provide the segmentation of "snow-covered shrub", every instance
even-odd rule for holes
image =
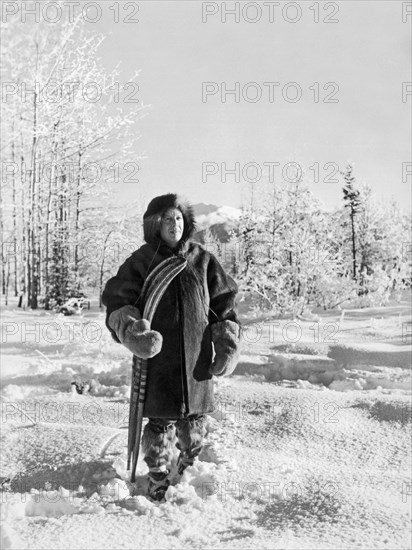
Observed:
[[[66,316],[77,314],[81,313],[87,302],[86,302],[85,298],[81,297],[72,297],[67,300],[61,305],[56,308],[58,313],[62,313]]]
[[[342,208],[326,213],[306,185],[300,183],[295,185],[275,184],[269,189],[259,188],[259,197],[252,191],[249,204],[245,207],[236,227],[231,233],[231,241],[225,245],[224,263],[238,282],[241,291],[249,295],[248,301],[256,311],[267,310],[279,315],[290,314],[297,317],[306,309],[312,306],[330,309],[345,303],[355,307],[385,305],[394,291],[400,297],[403,289],[410,285],[410,259],[404,246],[411,241],[408,219],[395,204],[383,207],[372,202],[370,187],[361,184],[357,190],[358,205],[353,220],[349,219],[347,209]],[[232,257],[228,259],[227,249],[232,251]],[[400,234],[405,235],[404,239],[399,239]]]

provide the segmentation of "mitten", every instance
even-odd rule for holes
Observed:
[[[116,334],[120,342],[130,351],[139,358],[146,359],[150,358],[156,355],[161,351],[163,340],[162,336],[158,331],[150,330],[150,324],[148,320],[141,318],[140,312],[137,307],[126,305],[112,312],[109,317],[108,324]]]
[[[235,370],[240,354],[239,338],[240,332],[240,327],[237,323],[227,320],[215,323],[211,325],[211,335],[215,350],[215,356],[214,361],[209,370],[210,374],[217,376],[229,375]]]

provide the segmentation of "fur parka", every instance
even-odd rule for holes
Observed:
[[[144,216],[144,236],[146,243],[131,255],[120,267],[117,274],[107,282],[102,298],[106,309],[106,324],[116,342],[120,341],[109,321],[110,315],[124,306],[136,306],[142,314],[142,305],[139,300],[145,278],[162,261],[174,254],[182,255],[187,261],[187,266],[171,283],[160,301],[150,328],[160,333],[163,339],[161,351],[148,360],[148,376],[144,416],[154,418],[179,418],[213,411],[213,389],[212,374],[221,374],[225,367],[220,364],[213,371],[213,338],[219,334],[219,344],[216,351],[224,346],[224,356],[233,359],[238,354],[234,328],[239,325],[235,309],[235,298],[238,290],[235,282],[224,270],[216,258],[201,245],[189,240],[196,228],[192,207],[173,193],[152,199]],[[175,249],[169,248],[160,237],[161,215],[170,207],[179,208],[183,214],[184,226],[182,238]],[[226,323],[229,327],[227,345],[221,335]]]

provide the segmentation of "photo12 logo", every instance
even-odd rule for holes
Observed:
[[[128,161],[123,163],[115,162],[111,164],[105,165],[95,161],[86,162],[81,166],[76,162],[65,161],[63,162],[53,162],[37,163],[35,172],[37,180],[41,179],[46,182],[52,183],[58,177],[64,177],[65,181],[69,183],[75,183],[79,177],[82,182],[93,185],[100,182],[121,183],[129,184],[134,183],[139,183],[137,175],[140,170],[140,166],[134,161]],[[17,176],[23,184],[32,178],[32,168],[25,163],[7,162],[1,164],[2,183],[12,183]]]
[[[3,344],[11,341],[23,343],[33,342],[37,343],[44,342],[51,344],[55,344],[59,342],[77,342],[96,343],[102,339],[102,328],[98,323],[93,321],[75,322],[68,322],[58,323],[57,321],[44,323],[34,322],[18,322],[6,321],[1,324],[1,341]]]
[[[324,83],[316,82],[306,86],[294,81],[285,83],[274,81],[268,81],[259,83],[254,81],[242,83],[238,82],[220,82],[209,81],[207,82],[202,82],[202,103],[210,103],[212,98],[223,103],[239,103],[243,102],[250,103],[256,103],[260,102],[273,103],[281,101],[289,103],[296,103],[302,100],[312,99],[314,103],[340,103],[337,95],[340,89],[338,83],[334,82],[328,82]]]
[[[340,4],[337,2],[287,2],[266,1],[262,2],[202,2],[201,8],[202,22],[205,23],[217,22],[224,23],[244,23],[253,24],[270,22],[271,23],[283,22],[294,24],[300,21],[307,21],[308,19],[315,23],[325,23],[334,24],[339,23],[339,18]]]
[[[412,94],[412,82],[402,82],[402,102],[404,103],[408,103]]]
[[[1,97],[2,103],[8,103],[11,99],[20,100],[21,103],[31,103],[35,97],[37,103],[51,103],[57,105],[64,103],[74,103],[79,100],[89,103],[97,103],[103,99],[110,103],[139,104],[141,102],[138,96],[139,86],[136,82],[132,81],[123,83],[119,82],[109,82],[104,85],[98,82],[93,81],[85,82],[73,81],[61,82],[50,80],[43,84],[39,82],[30,83],[26,82],[2,82]]]
[[[402,12],[402,23],[408,23],[409,21],[409,17],[412,17],[412,2],[408,1],[410,2],[402,2],[401,8]]]
[[[263,180],[269,183],[275,183],[281,175],[283,181],[290,183],[298,183],[302,181],[304,175],[311,174],[314,183],[340,183],[339,179],[335,177],[341,171],[339,165],[335,162],[325,162],[322,167],[319,162],[315,162],[305,170],[299,162],[293,161],[288,161],[283,163],[275,161],[269,161],[257,162],[253,161],[247,162],[214,162],[210,161],[202,163],[202,183],[208,183],[212,178],[222,183],[232,182],[239,183],[242,181],[248,183],[256,183]]]
[[[96,23],[100,21],[105,17],[115,23],[124,23],[135,24],[140,22],[137,16],[139,11],[139,7],[138,3],[132,1],[124,2],[112,2],[106,1],[101,2],[53,1],[49,2],[31,1],[5,1],[1,2],[1,21],[4,23],[14,20],[19,19],[22,23],[31,22],[39,23],[43,21],[50,24],[57,23],[64,20],[73,23],[80,18],[87,23]]]
[[[202,484],[202,500],[217,499],[222,502],[227,502],[228,498],[238,500],[255,501],[270,504],[279,501],[286,501],[298,499],[305,495],[309,494],[313,497],[323,498],[326,496],[330,498],[337,497],[341,490],[338,483],[330,481],[322,484],[316,483],[306,486],[293,481],[282,483],[277,481],[241,482],[236,481],[234,482],[206,482]]]

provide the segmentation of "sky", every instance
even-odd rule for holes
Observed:
[[[113,2],[101,2],[102,18],[91,29],[108,35],[101,49],[103,61],[110,69],[120,61],[124,83],[138,69],[139,98],[151,107],[141,123],[137,154],[147,157],[140,161],[139,183],[117,186],[116,191],[122,200],[131,201],[138,192],[148,198],[166,192],[180,192],[193,201],[240,207],[244,196],[245,182],[256,179],[255,189],[272,179],[279,183],[284,173],[291,180],[296,178],[295,162],[304,171],[306,182],[327,209],[341,202],[341,179],[336,172],[352,162],[357,180],[369,183],[378,199],[389,200],[393,197],[405,207],[410,205],[412,175],[402,178],[402,163],[410,162],[412,94],[402,101],[402,83],[411,81],[410,47],[412,15],[402,18],[403,1],[344,1],[325,4],[309,1],[272,3],[272,8],[262,2],[155,1],[119,4],[119,23],[114,23]],[[240,93],[239,99],[223,90],[235,88],[237,81]],[[237,8],[240,22],[223,10]],[[122,23],[127,14],[138,22]],[[239,177],[224,170],[236,170],[237,162]],[[210,93],[205,96],[205,82]],[[315,22],[317,7],[319,22]],[[326,24],[325,19],[337,21]]]

